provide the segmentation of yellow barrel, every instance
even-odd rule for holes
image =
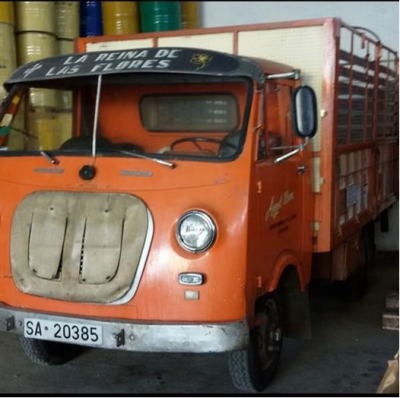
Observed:
[[[6,23],[13,24],[15,23],[14,16],[14,9],[13,2],[11,1],[0,1],[0,23]]]
[[[55,34],[56,21],[55,20],[55,7],[54,2],[44,1],[15,1],[16,32],[21,32],[26,31],[43,32]]]
[[[7,146],[11,150],[23,150],[26,142],[26,138],[22,131],[25,131],[25,122],[24,101],[22,101],[19,106],[18,111],[11,124],[15,128],[11,130],[7,142]]]
[[[79,1],[56,1],[55,4],[56,26],[56,34],[58,38],[67,39],[74,39],[79,37],[80,22],[79,19]]]
[[[12,25],[5,23],[0,23],[0,54],[7,53],[14,53],[15,55],[16,48],[15,43],[14,32],[14,28]]]
[[[9,149],[9,150],[13,151],[24,150],[25,142],[25,136],[21,133],[19,131],[11,130],[6,145]]]
[[[65,55],[74,53],[74,44],[73,40],[67,39],[57,39],[58,56],[59,55]]]
[[[58,92],[54,90],[48,89],[30,88],[30,108],[42,107],[47,108],[52,108],[52,109],[60,107],[59,103],[60,99],[59,100]]]
[[[59,91],[58,93],[59,97],[58,102],[58,108],[64,110],[68,110],[72,109],[72,93],[67,91]],[[61,55],[65,55],[74,53],[74,44],[73,40],[59,39],[57,40],[58,54]]]
[[[14,28],[12,25],[5,23],[0,23],[0,101],[6,93],[6,92],[3,86],[4,81],[8,79],[11,74],[16,68],[16,54],[14,32]]]
[[[28,32],[17,34],[17,46],[18,64],[21,65],[48,57],[55,56],[57,55],[57,45],[55,36],[47,33]],[[30,89],[30,103],[31,107],[47,107],[54,108],[58,107],[57,95],[54,90],[44,89]]]
[[[57,130],[57,134],[56,138],[54,142],[55,148],[59,148],[63,143],[72,137],[72,112],[67,111],[63,111],[56,114]]]
[[[28,32],[17,34],[18,62],[20,66],[29,62],[37,61],[44,58],[53,56],[57,55],[56,39],[54,35],[46,33],[35,33]]]
[[[137,2],[129,1],[102,1],[103,30],[103,35],[120,35],[138,33],[139,31],[139,19]]]
[[[30,150],[51,150],[55,149],[58,134],[57,129],[57,114],[53,112],[44,111],[40,109],[39,110],[31,111],[29,114],[29,134],[35,137],[30,143]]]
[[[182,29],[195,29],[200,27],[199,6],[198,2],[192,1],[182,1],[181,4]]]

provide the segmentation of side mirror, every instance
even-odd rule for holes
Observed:
[[[315,92],[310,86],[300,86],[295,89],[292,96],[293,128],[294,132],[301,138],[311,138],[317,133],[317,104]]]

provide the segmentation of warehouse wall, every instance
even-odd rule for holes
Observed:
[[[348,1],[344,2],[330,1],[308,2],[262,1],[258,2],[248,1],[225,2],[211,1],[203,1],[202,6],[202,27],[213,27],[246,24],[316,18],[331,17],[339,17],[349,24],[356,26],[363,26],[372,30],[380,37],[382,42],[395,50],[399,51],[399,2],[354,2]],[[378,250],[399,250],[399,207],[398,203],[390,212],[390,233],[381,233],[377,224],[377,242]]]

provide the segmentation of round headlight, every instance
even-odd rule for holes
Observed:
[[[184,214],[179,220],[176,233],[178,242],[185,250],[196,253],[207,250],[211,246],[215,239],[216,233],[216,228],[214,223],[208,215],[200,211],[191,211]]]

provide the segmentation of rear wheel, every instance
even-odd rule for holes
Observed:
[[[250,333],[250,344],[247,350],[235,351],[229,353],[229,369],[232,380],[235,387],[244,392],[259,392],[265,389],[271,382],[277,370],[282,344],[282,328],[276,296],[269,295],[256,306],[256,325]]]
[[[72,345],[28,338],[20,336],[20,339],[23,350],[29,359],[36,364],[44,366],[55,365],[61,365],[71,360],[79,354],[81,350],[81,347]]]

